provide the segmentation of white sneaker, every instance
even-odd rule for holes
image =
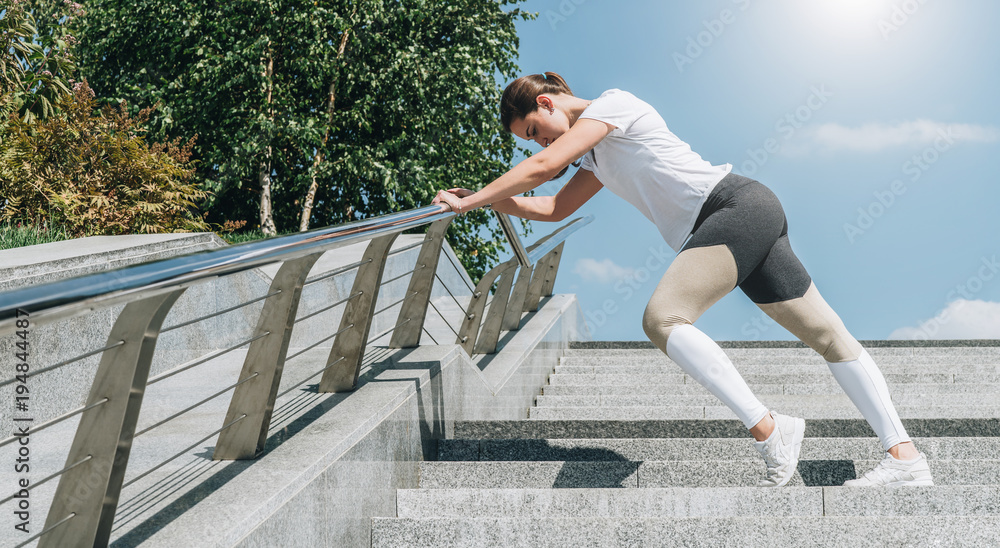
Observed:
[[[886,452],[885,458],[872,470],[865,473],[862,477],[844,482],[844,486],[860,487],[877,486],[893,487],[898,486],[932,486],[933,482],[929,467],[924,455],[920,453],[918,458],[910,461],[899,461]]]
[[[755,441],[754,446],[762,455],[767,466],[766,477],[760,480],[758,485],[764,487],[779,487],[785,485],[792,477],[795,471],[799,457],[801,444],[804,437],[804,419],[787,416],[771,411],[770,413],[775,422],[775,429],[767,440],[760,442]]]

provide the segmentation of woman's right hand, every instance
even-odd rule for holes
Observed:
[[[447,191],[459,197],[459,198],[463,198],[471,195],[476,192],[468,189],[460,188],[450,188],[452,189],[447,189]]]

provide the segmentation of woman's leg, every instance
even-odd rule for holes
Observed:
[[[884,377],[870,356],[848,331],[842,321],[820,294],[805,269],[792,250],[785,229],[766,257],[741,284],[741,289],[769,316],[823,357],[835,378],[872,427],[887,451],[894,457],[905,460],[917,457],[917,452],[901,423],[890,397]]]
[[[644,313],[643,326],[650,339],[686,372],[730,408],[750,431],[756,440],[753,447],[761,453],[767,467],[766,476],[757,484],[766,487],[779,487],[788,483],[794,475],[805,430],[804,420],[769,411],[754,395],[722,349],[706,335],[691,324],[707,309],[742,282],[765,258],[786,227],[784,215],[776,196],[759,182],[729,173],[708,196],[696,222],[693,234],[663,277]]]
[[[822,356],[836,379],[876,433],[886,450],[895,458],[905,460],[918,457],[918,453],[902,425],[890,397],[884,377],[871,357],[845,327],[842,321],[820,294],[813,283],[802,297],[780,302],[757,304],[764,312]]]
[[[767,417],[767,408],[757,399],[721,348],[705,334],[692,325],[708,308],[735,288],[737,281],[737,263],[725,244],[682,250],[668,268],[653,294],[643,316],[643,328],[652,342],[687,373],[729,407],[750,430],[754,428]]]
[[[796,468],[805,426],[803,419],[772,413],[757,399],[723,350],[712,339],[692,325],[708,308],[732,290],[737,282],[737,262],[725,244],[683,249],[668,269],[653,295],[643,317],[643,327],[651,340],[688,374],[730,408],[751,432],[756,440],[754,445],[764,458],[767,469],[766,476],[757,484],[764,487],[781,487],[791,480]]]

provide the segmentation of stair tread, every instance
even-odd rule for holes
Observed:
[[[836,545],[858,547],[923,545],[931,538],[938,546],[990,546],[1000,544],[1000,516],[956,516],[945,519],[929,520],[920,516],[897,517],[875,516],[807,516],[786,518],[782,527],[762,527],[760,516],[747,517],[637,518],[550,517],[482,518],[372,518],[372,548],[390,548],[446,546],[495,546],[537,548],[572,546],[576,548],[604,548],[610,546],[672,547],[681,545],[716,546],[777,546],[828,545],[836,538]]]
[[[847,515],[910,516],[918,515],[931,516],[959,513],[963,515],[1000,515],[1000,485],[952,485],[946,486],[906,487],[895,489],[869,489],[838,486],[797,486],[778,489],[764,489],[754,486],[712,487],[664,487],[637,489],[584,488],[576,489],[545,489],[535,488],[513,489],[421,489],[399,490],[397,500],[399,517],[487,517],[491,515],[509,517],[675,517],[762,515],[783,516],[828,516]]]
[[[652,420],[647,419],[625,420],[577,420],[571,419],[525,420],[455,421],[454,437],[493,439],[528,438],[691,438],[748,438],[749,434],[741,422],[734,420],[702,419]],[[965,419],[927,418],[923,419],[901,419],[910,437],[949,437],[994,436],[1000,434],[1000,418],[971,418]],[[817,419],[806,421],[806,437],[873,437],[874,433],[864,419]]]
[[[717,459],[721,460],[748,459],[756,462],[761,459],[753,447],[751,437],[741,438],[628,438],[508,439],[474,439],[442,440],[438,451],[445,453],[452,447],[458,447],[457,455],[465,455],[474,450],[474,456],[459,460],[591,460],[633,460],[637,461]],[[1000,459],[1000,437],[912,437],[914,442],[929,460]],[[884,450],[876,438],[823,438],[809,437],[804,440],[801,449],[800,459],[841,459],[864,460],[881,459]]]

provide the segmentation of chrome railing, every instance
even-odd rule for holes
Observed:
[[[20,369],[14,378],[0,379],[0,387],[26,384],[28,379],[100,353],[100,361],[85,405],[29,429],[32,435],[80,414],[80,420],[63,469],[27,487],[28,491],[55,478],[60,479],[43,528],[18,546],[38,540],[41,547],[104,546],[109,542],[121,490],[217,434],[214,460],[254,459],[263,451],[276,398],[319,376],[319,392],[348,392],[356,387],[366,346],[390,334],[388,348],[409,348],[419,345],[429,306],[435,310],[470,355],[496,353],[501,330],[518,330],[523,312],[537,310],[542,296],[551,295],[565,239],[593,218],[576,218],[525,249],[507,215],[495,212],[515,256],[487,272],[472,290],[472,300],[465,306],[444,286],[465,316],[460,328],[452,327],[430,299],[446,231],[455,215],[442,206],[433,205],[366,220],[179,256],[0,293],[0,336],[13,336],[25,325],[36,326],[87,314],[117,304],[123,304],[104,346],[54,364]],[[210,396],[136,433],[136,427],[146,387],[245,346],[249,345],[238,380]],[[158,335],[264,300],[253,334],[245,340],[149,377]],[[232,390],[233,394],[221,427],[181,452],[124,483],[132,440]],[[266,294],[238,305],[164,328],[162,324],[174,303],[188,287],[274,263],[281,264]],[[296,319],[303,286],[357,268],[353,286],[347,297]],[[289,357],[289,342],[296,323],[340,305],[345,306],[338,329]],[[285,362],[332,339],[332,347],[324,367],[278,395]],[[309,270],[324,252],[367,240],[368,245],[361,261],[309,279]],[[381,281],[388,256],[420,246],[414,269],[389,280]],[[410,275],[405,297],[383,308],[375,306],[380,286]],[[430,224],[421,243],[390,251],[391,244],[404,230]],[[369,334],[375,316],[402,305],[393,327],[376,335]],[[0,440],[0,447],[20,441],[20,434]],[[17,500],[17,493],[0,500],[1,505]],[[494,282],[498,285],[491,301],[486,298]]]

